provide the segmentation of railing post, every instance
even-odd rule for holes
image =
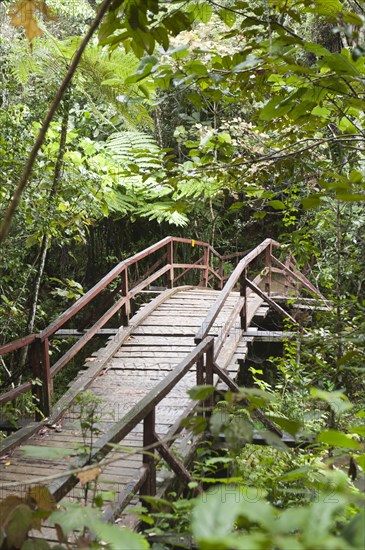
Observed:
[[[196,367],[196,381],[197,385],[203,385],[204,383],[204,357],[202,356],[197,360]]]
[[[143,454],[143,463],[147,468],[147,478],[140,489],[140,495],[152,496],[156,496],[156,466],[154,454],[154,448],[147,449],[148,454]],[[143,448],[149,447],[155,443],[155,407],[143,420]]]
[[[204,247],[204,258],[203,260],[205,268],[204,267],[203,274],[203,285],[206,289],[208,285],[209,271],[209,255],[210,249],[209,251],[209,246],[205,246],[207,247]]]
[[[285,283],[284,290],[285,288],[284,293],[285,296],[289,295],[289,277],[287,272],[285,270],[284,277],[284,281]],[[290,269],[290,258],[287,256],[285,260],[285,266]]]
[[[241,325],[241,329],[245,330],[246,332],[248,327],[247,318],[247,286],[246,282],[247,274],[247,269],[244,269],[240,276],[240,293],[241,297],[244,297],[244,302],[240,312]]]
[[[167,274],[168,279],[167,282],[167,287],[169,288],[173,288],[174,284],[174,251],[173,246],[174,248],[174,242],[172,238],[171,239],[167,245],[167,263],[171,265],[170,269]]]
[[[205,384],[213,386],[214,382],[213,364],[214,362],[214,340],[209,347],[206,352],[205,375]],[[207,399],[203,405],[207,408],[206,412],[209,416],[213,408],[214,404],[214,393],[212,393]]]
[[[32,383],[32,389],[35,405],[40,410],[35,412],[35,420],[39,421],[43,419],[43,417],[49,417],[51,410],[51,384],[52,386],[50,371],[49,344],[48,337],[42,342],[38,336],[37,338],[30,347],[30,361],[32,369],[33,377],[39,379],[41,385]]]
[[[128,296],[129,291],[128,276],[128,268],[126,265],[121,275],[122,277],[122,282],[121,286],[122,296],[123,296],[127,297],[126,301],[122,307],[121,309],[122,325],[124,326],[128,326],[129,322],[130,310],[130,300]]]
[[[220,277],[219,284],[219,290],[222,290],[224,285],[223,277],[224,271],[224,263],[223,259],[220,259],[219,263],[219,267],[218,272]]]
[[[269,271],[268,270],[267,279],[265,285],[265,291],[270,297],[271,293],[272,272],[271,270],[272,264],[271,260],[272,252],[272,243],[270,243],[270,245],[266,248],[265,253],[265,267],[267,267]]]

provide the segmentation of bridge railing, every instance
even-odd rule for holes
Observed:
[[[197,383],[213,384],[214,366],[214,338],[209,337],[198,345],[168,374],[139,401],[135,406],[96,441],[87,460],[80,467],[92,463],[100,462],[113,449],[114,445],[122,442],[139,423],[143,422],[143,448],[149,450],[143,456],[143,465],[141,477],[136,480],[136,491],[129,487],[128,491],[129,497],[139,489],[142,495],[154,495],[156,491],[156,464],[154,454],[157,450],[175,473],[183,479],[189,474],[177,457],[173,455],[169,448],[176,435],[182,428],[180,422],[174,425],[163,440],[156,434],[155,418],[157,406],[192,368],[196,365],[196,379]],[[66,475],[50,487],[52,493],[57,501],[64,497],[79,481],[76,475]],[[186,411],[186,416],[191,410],[190,406]]]
[[[139,293],[154,282],[165,279],[166,286],[171,288],[191,271],[201,273],[200,284],[206,287],[214,279],[218,288],[222,288],[227,277],[224,273],[225,262],[232,262],[245,253],[237,253],[226,256],[221,255],[208,243],[196,240],[169,236],[140,252],[120,262],[94,286],[39,333],[29,335],[0,347],[0,357],[16,352],[22,348],[27,348],[32,380],[25,381],[0,395],[0,406],[16,399],[26,392],[32,390],[37,406],[36,420],[49,416],[51,409],[52,380],[57,373],[66,366],[109,321],[119,311],[122,324],[127,325],[131,311],[131,301]],[[78,323],[80,338],[51,366],[50,342],[64,325],[70,322]],[[96,304],[95,310],[91,314],[85,309],[91,304]],[[80,322],[78,316],[80,312],[88,314]],[[150,263],[141,267],[144,260]],[[105,295],[104,290],[109,290],[109,294]],[[138,275],[142,270],[142,276]],[[97,298],[101,303],[97,304]]]
[[[266,277],[267,291],[270,295],[270,275],[273,262],[280,266],[280,272],[297,281],[311,291],[318,293],[305,277],[295,270],[295,265],[285,266],[272,255],[272,248],[280,245],[271,239],[267,239],[239,262],[218,298],[213,305],[196,337],[196,346],[180,363],[125,415],[110,428],[95,444],[88,459],[88,463],[97,463],[113,449],[113,445],[121,442],[139,423],[143,422],[143,447],[149,450],[144,455],[141,473],[120,497],[116,505],[110,505],[105,512],[106,519],[111,519],[115,513],[127,504],[133,494],[152,495],[156,494],[156,468],[154,454],[156,450],[177,475],[184,481],[189,481],[190,474],[178,457],[173,454],[170,444],[181,428],[181,422],[174,424],[163,441],[156,431],[156,407],[192,368],[196,367],[196,385],[214,385],[214,375],[218,376],[233,391],[238,391],[237,386],[224,370],[217,365],[216,358],[222,342],[230,330],[229,323],[224,326],[221,334],[217,339],[207,335],[214,322],[231,292],[239,281],[241,289],[241,298],[235,311],[245,320],[243,311],[247,304],[246,290],[262,292],[257,286],[262,278]],[[175,261],[174,242],[192,245],[191,240],[168,238],[151,247],[154,251],[168,247],[165,252],[167,263],[164,268],[156,266],[143,282],[139,282],[132,289],[128,291],[128,276],[122,280],[124,294],[121,299],[124,306],[131,293],[149,283],[152,277],[159,278],[161,271],[169,274],[169,280],[174,282],[176,276],[170,269],[196,269],[196,262],[189,264]],[[43,344],[72,316],[72,312],[80,310],[83,306],[77,302],[40,334],[31,335],[2,347],[0,353],[7,353],[26,345],[30,345],[32,354],[44,354],[46,349]],[[51,490],[57,501],[64,497],[79,481],[77,475],[67,474],[52,485]],[[129,265],[147,251],[141,253],[121,263],[95,287],[106,285],[108,277],[115,279],[118,274],[126,272]],[[253,282],[248,279],[247,270],[258,258],[265,262],[264,274],[257,275]],[[203,257],[198,259],[200,268],[209,272],[209,254],[213,252],[207,243],[194,243],[195,246],[205,246]],[[258,408],[255,416],[280,437],[280,431]],[[213,404],[213,394],[202,403],[208,412]],[[88,292],[90,296],[97,294],[95,288]],[[189,406],[183,416],[192,411],[193,407]],[[42,358],[38,356],[39,364],[43,367]],[[204,284],[209,281],[205,273]],[[83,297],[79,302],[88,300]],[[50,368],[49,377],[53,376]]]
[[[271,286],[271,275],[272,253],[272,248],[281,246],[277,242],[272,239],[267,239],[242,258],[230,276],[222,291],[217,299],[210,309],[199,330],[196,335],[195,340],[197,344],[203,340],[209,333],[215,321],[225,304],[230,294],[236,286],[239,281],[240,285],[240,294],[242,299],[239,303],[239,308],[238,312],[241,318],[241,324],[242,328],[247,327],[247,277],[248,269],[253,262],[259,257],[263,255],[266,269],[267,281],[267,293],[270,294]],[[255,279],[255,284],[259,284],[264,276],[260,274]]]
[[[283,279],[286,295],[290,286],[296,285],[306,290],[327,304],[325,297],[318,290],[295,266],[295,260],[290,253],[284,264],[273,255],[273,249],[282,246],[275,240],[268,238],[241,259],[227,281],[222,291],[210,309],[195,336],[195,343],[198,344],[206,338],[234,288],[239,284],[240,292],[240,297],[228,320],[216,341],[215,352],[216,358],[223,345],[229,330],[239,314],[241,322],[241,329],[247,331],[248,325],[248,297],[252,292],[258,295],[280,314],[288,318],[296,325],[298,324],[295,319],[270,297],[272,284],[272,277],[275,273],[279,273]],[[260,259],[263,267],[252,281],[248,277],[248,270]],[[258,286],[265,280],[265,292]]]

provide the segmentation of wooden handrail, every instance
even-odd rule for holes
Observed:
[[[179,364],[176,368],[167,375],[154,387],[127,413],[106,432],[95,444],[90,455],[84,464],[80,464],[80,468],[89,463],[95,461],[99,461],[111,451],[114,444],[118,443],[128,435],[140,422],[145,420],[155,409],[155,408],[169,393],[172,389],[187,373],[196,363],[198,368],[199,360],[210,350],[214,349],[214,337],[209,337],[194,348]],[[54,498],[58,501],[62,498],[78,483],[79,479],[74,475],[66,475],[65,477],[55,482],[50,488]],[[213,354],[208,355],[211,358]]]
[[[99,461],[109,453],[115,444],[123,440],[139,423],[143,421],[143,445],[147,446],[156,443],[156,449],[172,468],[176,472],[180,473],[183,479],[187,480],[189,476],[183,465],[171,452],[167,445],[158,438],[155,429],[155,408],[191,369],[195,364],[197,384],[214,385],[214,373],[234,391],[238,390],[237,386],[215,361],[224,341],[225,336],[229,331],[238,315],[244,316],[247,322],[247,297],[250,290],[264,297],[264,293],[257,286],[265,275],[270,274],[272,256],[271,251],[273,246],[281,246],[273,239],[266,239],[239,262],[218,298],[209,311],[207,316],[195,338],[196,346],[181,362],[154,387],[120,420],[113,425],[95,444],[88,459],[80,467],[94,461]],[[147,255],[167,245],[166,265],[154,273],[149,268],[148,277],[128,289],[128,265],[132,265],[135,258],[147,257],[144,251],[117,265],[123,265],[118,274],[125,274],[126,278],[122,297],[100,318],[66,354],[73,356],[121,306],[126,306],[132,297],[156,279],[169,272],[171,281],[174,281],[173,269],[183,268],[192,269],[204,269],[206,284],[209,271],[215,273],[209,266],[209,253],[215,254],[208,243],[195,242],[195,246],[204,246],[204,255],[194,264],[184,264],[174,263],[173,242],[191,243],[190,239],[169,237],[146,249],[150,251]],[[228,319],[220,336],[215,338],[207,334],[238,281],[241,283],[241,296]],[[135,480],[134,486],[135,490],[141,490],[145,494],[154,495],[156,488],[156,469],[153,456],[153,448],[150,453],[144,457],[140,480]],[[48,352],[48,332],[44,332],[38,335],[33,335],[4,346],[5,353],[18,349],[25,345],[38,346],[38,353],[43,356],[43,362]],[[64,477],[53,484],[50,489],[57,501],[62,498],[80,481],[75,475],[66,473]],[[265,253],[266,268],[252,282],[247,277],[247,268],[261,253]],[[281,436],[281,431],[267,419],[260,409],[256,409],[256,416],[269,429]],[[70,360],[64,356],[48,371],[54,374]],[[204,407],[212,407],[212,396],[202,403]],[[156,269],[160,262],[156,262],[152,268]],[[47,334],[42,341],[41,334]],[[265,296],[266,301],[273,301]]]
[[[34,342],[36,339],[36,334],[31,334],[29,335],[11,342],[0,347],[0,356],[1,356],[21,348],[25,346],[27,346]]]
[[[157,243],[136,254],[130,258],[122,261],[116,266],[95,285],[47,327],[40,333],[42,339],[49,337],[53,334],[65,323],[74,316],[97,295],[128,267],[167,245],[171,240],[172,237],[166,237]]]
[[[225,257],[218,253],[209,243],[192,239],[168,236],[140,252],[120,262],[94,286],[38,334],[29,335],[0,347],[0,356],[17,350],[21,348],[31,346],[31,364],[33,372],[33,377],[41,378],[43,385],[51,386],[51,378],[64,367],[105,324],[121,308],[123,324],[128,324],[131,299],[152,282],[167,273],[169,287],[173,287],[175,282],[191,270],[200,270],[203,274],[202,282],[207,287],[209,272],[218,280],[219,288],[222,288],[224,279],[222,272],[222,268]],[[100,308],[97,312],[98,319],[70,349],[51,367],[49,352],[49,340],[63,325],[69,321],[95,298],[119,276],[123,279],[104,301],[102,306],[110,305],[109,309],[104,314]],[[143,259],[164,248],[166,250],[162,257],[146,271],[143,278],[138,280],[133,286],[129,288],[128,269]],[[179,263],[174,256],[174,247],[177,243],[203,248],[203,255],[193,263]],[[30,381],[25,383],[3,394],[0,398],[0,405],[13,400],[33,387]],[[48,405],[43,410],[39,407],[44,415],[49,416],[50,387],[36,387],[35,394],[37,400]],[[210,255],[218,258],[220,267],[218,274],[209,265],[209,259]],[[174,269],[181,269],[184,271],[175,277]],[[92,320],[90,314],[83,326],[87,326]],[[113,300],[119,293],[123,294],[113,305]],[[157,269],[161,264],[165,264],[162,268]]]
[[[223,307],[227,299],[239,280],[241,276],[248,267],[250,263],[267,249],[273,246],[279,247],[281,245],[272,239],[266,239],[242,259],[232,273],[215,303],[211,307],[208,313],[195,337],[195,342],[198,343],[202,341],[208,334],[213,324]]]

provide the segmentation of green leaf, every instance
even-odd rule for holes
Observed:
[[[325,65],[327,66],[341,76],[346,75],[357,77],[361,76],[361,75],[355,66],[350,61],[350,60],[343,55],[338,53],[332,53],[334,54],[329,54],[325,56],[321,62],[321,65]]]
[[[365,436],[365,426],[363,425],[359,425],[357,426],[353,426],[348,428],[348,429],[350,433],[354,433],[363,436]]]
[[[239,390],[239,396],[241,396],[248,399],[253,407],[260,407],[264,406],[268,402],[275,402],[276,400],[275,396],[272,394],[263,390],[256,388],[248,388],[240,387]]]
[[[223,427],[229,423],[230,418],[228,414],[223,411],[215,410],[211,416],[209,421],[210,429],[211,432],[213,436],[217,437],[220,433],[222,431]]]
[[[357,350],[351,350],[345,354],[342,358],[337,361],[337,366],[341,366],[341,365],[346,363],[354,357],[355,357],[361,353]]]
[[[278,478],[280,481],[284,481],[289,483],[295,481],[303,479],[305,479],[308,477],[308,473],[312,470],[307,466],[303,466],[303,467],[296,469],[282,475]]]
[[[208,70],[207,68],[201,61],[197,60],[193,60],[186,63],[184,68],[187,74],[190,75],[194,74],[200,76],[204,76],[208,75]]]
[[[148,543],[142,535],[131,531],[130,529],[123,527],[122,528],[116,525],[108,525],[104,523],[98,522],[92,527],[99,540],[107,543],[109,550],[144,550],[150,547]]]
[[[143,57],[134,75],[130,76],[125,79],[125,84],[129,84],[138,82],[150,75],[152,71],[156,68],[158,64],[158,59],[152,55],[148,55]]]
[[[212,7],[209,3],[201,2],[200,2],[192,6],[192,12],[194,19],[200,21],[205,24],[208,23],[212,16],[213,11]]]
[[[267,416],[272,420],[278,425],[285,431],[293,436],[299,432],[299,431],[303,426],[301,422],[295,420],[291,420],[285,417],[282,417],[271,414]]]
[[[48,520],[51,525],[60,525],[64,535],[67,536],[73,531],[81,530],[85,527],[91,529],[92,531],[102,517],[101,511],[97,509],[88,507],[77,503],[64,503],[63,505],[67,510],[57,510],[52,513]]]
[[[320,432],[316,439],[317,442],[321,443],[325,443],[328,445],[336,447],[359,450],[361,447],[359,443],[345,434],[336,430],[325,430]]]
[[[328,392],[320,389],[315,388],[311,388],[310,391],[311,399],[321,399],[327,402],[336,414],[340,414],[352,408],[352,405],[347,397],[343,392],[339,391]]]
[[[330,53],[327,49],[320,45],[316,43],[310,42],[304,42],[303,45],[305,49],[307,52],[315,54],[316,56],[321,57],[329,54]]]
[[[363,173],[358,170],[352,170],[349,175],[349,179],[352,183],[356,183],[357,184],[362,182],[363,178]]]
[[[164,24],[167,29],[176,37],[180,32],[191,29],[191,23],[189,17],[181,11],[177,11],[164,18]]]
[[[228,535],[233,530],[234,523],[239,511],[240,505],[239,503],[240,489],[236,487],[221,485],[206,493],[201,497],[193,510],[192,523],[192,531],[198,543],[206,539],[213,541],[215,537],[219,538]]]
[[[282,201],[278,200],[272,200],[268,202],[269,206],[270,206],[276,210],[283,210],[285,209],[285,205]]]
[[[327,108],[317,105],[313,110],[312,108],[311,114],[320,117],[328,118],[331,114],[331,111]]]
[[[333,16],[337,12],[341,12],[342,10],[342,5],[340,1],[338,0],[314,0],[314,11],[319,14],[322,15]]]
[[[21,548],[21,550],[50,550],[51,548],[47,541],[40,539],[35,540],[31,539],[27,539],[24,543]],[[54,548],[56,547],[51,547]]]
[[[172,57],[175,59],[182,59],[188,57],[189,53],[189,46],[186,44],[174,48],[170,48],[167,53]]]
[[[266,441],[266,444],[280,451],[288,451],[288,447],[287,446],[278,435],[268,430],[261,430],[257,433]]]
[[[205,461],[205,465],[209,466],[210,465],[221,464],[221,463],[225,464],[234,462],[234,459],[231,457],[227,457],[224,456],[220,457],[213,457],[209,458]]]
[[[286,114],[292,108],[292,104],[289,102],[285,102],[282,97],[276,96],[267,102],[265,106],[261,111],[259,119],[266,121],[270,121],[274,119],[274,118],[278,118]]]
[[[10,548],[14,547],[16,548],[20,548],[24,542],[27,536],[28,532],[31,528],[32,524],[32,511],[28,506],[24,504],[19,504],[14,510],[11,515],[9,522],[6,527],[7,541],[7,546]]]
[[[236,14],[224,8],[220,10],[219,9],[218,14],[221,19],[227,26],[231,28],[234,24],[236,20]]]
[[[256,55],[252,54],[248,54],[245,60],[245,61],[242,62],[238,64],[232,69],[232,73],[237,73],[248,68],[254,67],[258,64],[259,64],[261,60]]]
[[[215,389],[215,387],[210,385],[199,385],[201,386],[196,386],[188,390],[188,393],[190,397],[194,400],[198,400],[198,401],[207,399],[209,397],[214,393]]]
[[[22,454],[27,457],[33,457],[49,459],[62,458],[68,456],[73,456],[77,454],[77,450],[70,448],[53,447],[39,446],[25,445],[21,447]]]
[[[350,544],[352,548],[358,549],[360,550],[364,548],[365,544],[365,511],[362,510],[347,524],[342,534],[343,538]]]
[[[260,499],[261,491],[258,491],[253,488],[248,487],[241,490],[241,499],[240,503],[239,516],[246,518],[249,522],[260,525],[270,531],[271,530],[276,519],[276,512],[274,507],[270,503]]]
[[[319,207],[322,203],[321,198],[322,195],[313,195],[302,200],[302,205],[305,210],[306,210]]]
[[[336,199],[346,202],[360,202],[365,201],[365,194],[355,193],[338,193],[340,194],[336,194]]]

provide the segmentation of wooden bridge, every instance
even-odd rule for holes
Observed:
[[[38,407],[35,419],[0,442],[0,478],[1,496],[23,493],[32,485],[46,484],[57,501],[84,498],[85,492],[80,483],[80,470],[91,463],[97,464],[98,489],[114,493],[105,500],[104,520],[111,520],[137,498],[136,494],[147,495],[163,494],[173,475],[167,470],[155,470],[157,454],[185,484],[191,479],[187,466],[195,450],[196,440],[180,422],[194,412],[197,402],[190,399],[187,391],[196,385],[210,384],[237,391],[236,374],[254,334],[249,328],[254,317],[265,316],[269,307],[297,323],[275,300],[276,296],[298,295],[302,289],[324,300],[316,288],[297,269],[291,256],[281,263],[272,252],[280,245],[269,238],[248,253],[222,256],[206,243],[169,236],[158,243],[118,264],[112,271],[39,334],[32,334],[0,348],[0,355],[15,362],[22,348],[26,347],[30,370],[27,380],[0,395],[0,405],[17,400],[21,394],[32,391]],[[53,381],[55,377],[91,339],[109,335],[107,343],[87,359],[77,377],[63,396],[52,406]],[[98,398],[95,428],[86,433],[80,422],[89,412],[79,397],[86,388]],[[54,341],[63,337],[76,338],[70,348],[51,365]],[[282,437],[281,430],[257,408],[255,415],[266,427]],[[144,302],[152,283],[166,286],[149,303]],[[40,457],[25,455],[23,450],[31,445],[44,448],[46,452]],[[144,298],[135,313],[131,314],[132,302],[138,297]],[[212,396],[199,405],[209,408],[214,404]],[[49,527],[46,535],[51,540],[57,540],[56,533]],[[111,318],[119,320],[120,329],[110,325]],[[139,450],[147,447],[150,453],[144,454]],[[184,282],[184,286],[176,286],[177,281]]]

